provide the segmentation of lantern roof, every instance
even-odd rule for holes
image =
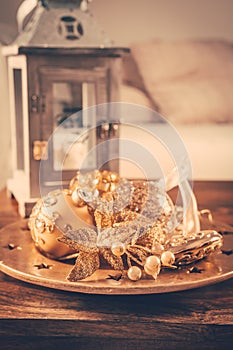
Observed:
[[[54,50],[62,52],[70,51],[75,53],[77,50],[88,51],[92,49],[100,53],[113,52],[116,50],[130,51],[126,48],[120,48],[115,46],[112,40],[110,40],[89,11],[88,8],[82,9],[82,2],[78,0],[70,0],[66,1],[60,0],[50,0],[45,1],[39,1],[30,20],[15,40],[10,46],[4,48],[4,55],[24,53],[49,51],[54,53]]]

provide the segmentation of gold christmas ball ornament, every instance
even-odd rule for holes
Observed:
[[[78,207],[74,206],[70,191],[66,190],[57,190],[51,192],[45,197],[39,200],[33,208],[28,223],[31,235],[38,250],[44,255],[53,259],[64,259],[77,253],[77,251],[58,241],[58,238],[62,237],[65,229],[73,224],[75,228],[82,227],[94,227],[92,216],[91,216],[86,207]]]

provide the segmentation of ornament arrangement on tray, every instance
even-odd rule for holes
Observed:
[[[90,276],[97,270],[103,268],[107,265],[132,281],[136,281],[143,278],[157,279],[158,275],[165,269],[176,269],[181,266],[191,264],[204,258],[221,248],[223,242],[222,235],[213,230],[206,230],[195,232],[188,232],[184,219],[185,215],[184,209],[173,203],[172,199],[164,188],[162,181],[131,180],[120,177],[118,173],[105,170],[95,170],[84,174],[77,172],[76,176],[71,180],[69,188],[52,191],[36,203],[29,218],[29,226],[31,234],[36,246],[42,254],[52,259],[65,260],[71,258],[77,258],[67,278],[70,282],[77,282]]]

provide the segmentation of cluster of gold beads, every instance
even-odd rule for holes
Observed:
[[[120,179],[119,175],[115,172],[105,170],[101,171],[95,170],[84,175],[83,173],[77,172],[76,176],[71,180],[70,184],[71,198],[74,205],[80,207],[85,206],[88,202],[92,202],[96,198],[100,196],[101,197],[107,200],[113,200],[112,196],[115,190],[116,190],[116,186]]]
[[[175,255],[170,251],[166,251],[160,243],[157,243],[157,250],[155,255],[155,249],[146,249],[149,255],[142,261],[134,257],[130,252],[130,247],[136,247],[134,246],[126,245],[120,242],[112,243],[111,250],[114,255],[118,257],[125,255],[127,256],[128,268],[127,275],[130,280],[134,281],[138,281],[143,276],[143,270],[145,274],[150,276],[156,279],[160,272],[162,267],[170,267],[174,268],[175,259]],[[132,259],[136,264],[135,266],[130,263]],[[140,246],[136,246],[138,248],[140,249]],[[141,247],[142,250],[146,248]]]

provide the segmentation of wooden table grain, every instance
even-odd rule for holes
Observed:
[[[206,287],[180,292],[164,294],[127,296],[91,295],[48,289],[18,281],[0,272],[0,349],[7,349],[107,349],[185,349],[216,349],[231,348],[233,341],[233,279]],[[199,209],[208,208],[212,210],[215,219],[224,223],[233,224],[233,182],[195,182],[194,190],[197,197]],[[6,197],[6,191],[1,191],[0,196],[0,228],[19,219],[16,202]]]

